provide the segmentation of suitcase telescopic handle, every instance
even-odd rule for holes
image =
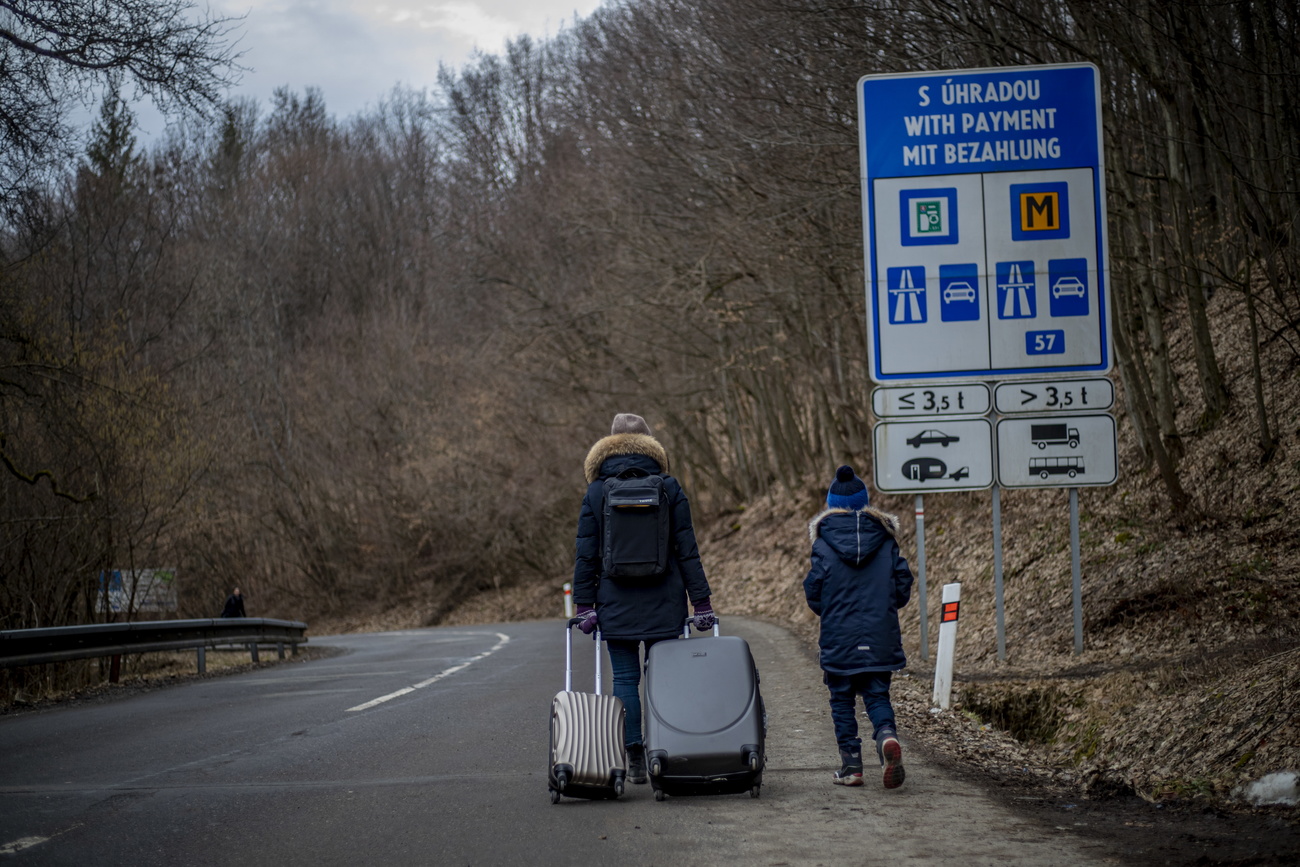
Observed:
[[[565,680],[565,692],[572,692],[572,628],[580,622],[580,618],[575,617],[569,620],[566,626],[566,634],[565,657],[566,661]],[[601,694],[602,682],[602,673],[601,632],[598,627],[595,632],[596,659],[595,668],[595,691],[597,695]]]
[[[690,636],[690,628],[694,621],[694,616],[685,618],[683,637],[688,639]],[[713,627],[713,636],[717,638],[720,634],[719,627],[720,622],[715,616],[715,621]]]

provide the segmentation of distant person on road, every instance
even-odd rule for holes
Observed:
[[[897,545],[898,518],[870,507],[866,484],[847,465],[839,467],[827,493],[827,509],[810,521],[811,567],[803,585],[808,605],[820,618],[819,659],[830,694],[830,704],[842,766],[834,775],[835,785],[862,786],[863,761],[856,714],[857,697],[861,695],[871,722],[885,789],[898,788],[905,778],[890,691],[892,672],[906,667],[898,611],[909,602],[913,576]]]
[[[639,688],[641,673],[640,644],[644,642],[647,655],[653,643],[681,635],[690,599],[696,630],[711,630],[716,621],[710,602],[710,590],[700,559],[687,498],[678,481],[669,474],[669,458],[641,415],[616,414],[609,435],[594,443],[584,462],[587,485],[577,529],[573,595],[580,630],[589,635],[599,628],[607,642],[613,673],[613,691],[626,709],[625,740],[628,756],[628,780],[633,783],[647,782]],[[627,480],[659,493],[646,495],[646,502],[659,499],[651,518],[650,506],[615,513],[606,521],[607,492],[619,492],[618,482]],[[652,530],[647,541],[615,535],[626,531],[635,535],[644,525],[661,527],[657,534]],[[633,551],[650,566],[627,566],[620,558],[623,551]],[[657,550],[659,559],[645,553],[647,548]]]
[[[246,617],[243,597],[240,589],[236,587],[226,601],[222,612],[220,616],[223,618],[230,618],[235,617],[242,618]]]

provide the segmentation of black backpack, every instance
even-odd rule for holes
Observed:
[[[647,583],[664,575],[668,567],[670,524],[669,506],[663,476],[632,468],[604,481],[602,560],[604,574],[612,578],[637,583]]]

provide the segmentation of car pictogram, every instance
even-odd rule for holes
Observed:
[[[951,303],[955,301],[967,301],[972,302],[976,301],[976,291],[970,284],[964,281],[959,281],[948,284],[943,290],[942,296],[944,303]]]
[[[912,437],[907,439],[906,443],[910,446],[917,448],[929,444],[937,444],[946,448],[950,443],[959,441],[959,437],[946,434],[941,431],[933,429],[923,430],[923,431]]]
[[[1054,298],[1060,298],[1064,296],[1073,296],[1084,297],[1086,294],[1086,288],[1082,282],[1077,278],[1072,276],[1067,276],[1059,279],[1052,286],[1052,294]]]

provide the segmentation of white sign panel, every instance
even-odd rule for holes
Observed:
[[[994,391],[996,408],[999,414],[1037,413],[1050,412],[1104,411],[1113,407],[1115,394],[1113,383],[1107,378],[1088,378],[1090,379],[1017,381],[999,383]]]
[[[871,378],[881,383],[941,377],[991,379],[1024,374],[1109,371],[1111,363],[1099,72],[1089,63],[867,76],[858,83]]]
[[[1106,486],[1116,483],[1118,475],[1115,419],[1109,414],[1080,415],[1061,414],[1000,419],[997,424],[998,480],[1002,487],[1063,487]]]
[[[905,422],[884,421],[877,424],[873,431],[875,485],[882,492],[910,492],[919,493],[984,489],[993,485],[992,424],[987,418],[955,419],[944,417],[931,417]]]
[[[872,395],[872,410],[877,417],[893,417],[950,415],[986,415],[991,405],[989,387],[982,383],[967,383],[963,384],[928,385],[905,387],[883,387],[874,389]]]
[[[99,578],[99,594],[101,610],[112,613],[156,612],[174,612],[178,610],[177,600],[176,569],[146,569],[101,571]]]

